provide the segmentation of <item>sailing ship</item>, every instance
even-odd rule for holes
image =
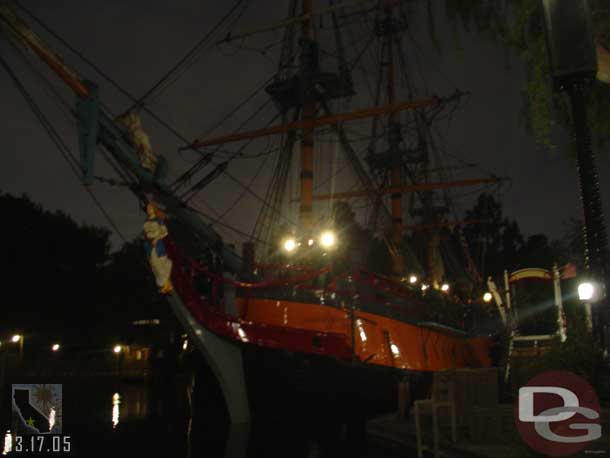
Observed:
[[[474,297],[483,287],[457,223],[449,218],[451,188],[497,182],[495,177],[449,180],[432,132],[437,119],[451,110],[464,94],[458,91],[443,98],[418,92],[409,69],[403,36],[408,29],[407,2],[396,1],[331,3],[314,12],[311,0],[290,0],[287,20],[260,30],[225,37],[224,44],[281,29],[283,35],[278,69],[263,89],[275,108],[274,125],[182,143],[180,150],[197,153],[198,161],[170,182],[166,158],[155,155],[135,113],[146,109],[144,101],[133,97],[135,108],[116,120],[101,105],[96,84],[81,77],[35,34],[9,3],[0,6],[0,26],[10,42],[33,51],[78,97],[73,113],[78,123],[81,168],[84,182],[93,183],[95,150],[103,149],[125,185],[147,205],[149,217],[145,230],[159,288],[219,379],[233,422],[240,422],[269,411],[314,408],[321,416],[336,412],[363,417],[397,409],[398,386],[411,388],[411,397],[423,396],[434,371],[491,366],[492,338],[465,322],[465,310],[479,307]],[[260,202],[260,214],[242,246],[241,255],[218,234],[219,218],[210,223],[191,201],[214,180],[230,172],[232,161],[244,155],[250,142],[274,137],[277,148],[266,153],[276,159],[269,185]],[[466,266],[460,276],[471,289],[458,288],[458,278],[443,267],[442,239],[453,226],[459,261]],[[335,163],[340,154],[345,168],[357,182],[357,190],[336,190],[347,183]],[[370,36],[358,37],[346,33],[357,18],[369,24]],[[220,162],[218,151],[236,143],[242,147]],[[375,55],[377,63],[360,75],[357,70]],[[368,83],[372,102],[363,95],[362,83]],[[345,202],[366,202],[357,212]],[[361,103],[365,107],[349,110],[350,103]]]

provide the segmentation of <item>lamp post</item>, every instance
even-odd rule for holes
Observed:
[[[555,89],[567,92],[572,110],[573,139],[577,154],[577,170],[583,214],[583,232],[585,248],[584,257],[588,277],[599,284],[602,290],[600,300],[592,309],[592,329],[596,347],[602,351],[602,356],[608,356],[608,302],[604,292],[604,284],[608,282],[608,275],[610,271],[610,259],[596,164],[587,117],[586,96],[587,88],[596,77],[597,71],[597,61],[596,48],[592,29],[591,14],[587,0],[542,0],[544,11],[544,19],[551,71]]]
[[[607,336],[608,332],[608,303],[605,294],[605,284],[608,280],[609,268],[609,260],[607,236],[599,187],[599,182],[595,160],[595,156],[591,146],[591,139],[587,122],[587,113],[585,101],[585,82],[573,82],[568,88],[568,92],[572,106],[574,130],[574,139],[577,151],[577,166],[584,220],[583,230],[585,266],[591,278],[601,285],[600,300],[592,310],[592,328],[594,337],[607,356],[608,348]]]

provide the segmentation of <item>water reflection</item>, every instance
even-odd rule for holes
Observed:
[[[327,418],[327,411],[305,418],[290,419],[282,418],[273,422],[255,422],[249,425],[230,425],[224,407],[212,400],[193,394],[189,406],[188,380],[181,379],[183,383],[178,383],[175,391],[165,392],[161,401],[150,394],[156,392],[146,383],[123,383],[109,382],[105,385],[87,386],[83,385],[64,395],[65,433],[72,436],[75,449],[74,456],[111,456],[121,449],[121,456],[144,456],[150,458],[259,458],[289,457],[316,458],[335,457],[348,455],[352,458],[362,458],[388,456],[387,452],[367,447],[363,424],[353,421],[349,424]],[[4,450],[10,450],[10,436],[6,436]],[[107,418],[111,407],[111,421]],[[94,451],[90,446],[95,441]]]
[[[52,407],[50,408],[49,419],[49,431],[52,431],[54,426],[55,426],[56,420],[56,410]]]
[[[316,418],[287,419],[277,422],[255,422],[249,425],[220,425],[213,422],[214,412],[207,412],[203,418],[196,418],[199,412],[195,411],[190,433],[187,438],[188,446],[187,458],[284,458],[288,456],[296,458],[320,458],[346,456],[353,458],[362,458],[388,456],[387,452],[369,447],[366,440],[364,425],[357,422],[344,423],[327,419],[322,415]]]
[[[113,430],[118,425],[119,421],[119,415],[120,397],[119,393],[114,393],[112,397],[112,424]]]
[[[235,424],[231,426],[226,443],[224,455],[224,458],[244,458],[247,456],[249,435],[250,433],[250,424]]]
[[[10,452],[12,451],[12,437],[10,430],[6,432],[4,440],[4,443],[2,455],[6,455]]]

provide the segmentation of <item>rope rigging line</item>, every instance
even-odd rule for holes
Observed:
[[[214,26],[206,35],[202,38],[180,59],[147,91],[139,98],[137,102],[126,111],[143,106],[145,101],[153,96],[157,92],[157,96],[170,85],[176,82],[180,75],[171,81],[168,80],[173,77],[180,71],[185,72],[189,66],[193,65],[197,55],[202,49],[229,19],[241,4],[244,3],[244,0],[237,0],[230,10]],[[165,87],[161,85],[168,83]]]
[[[209,182],[220,174],[225,172],[226,168],[231,160],[232,160],[244,150],[254,139],[251,139],[234,153],[233,157],[230,157],[222,163],[217,165],[213,171],[209,173],[199,182],[184,193],[181,198],[189,194],[192,194],[188,197],[187,201],[191,199],[198,192],[202,190],[205,185],[209,184]],[[241,200],[246,192],[251,189],[251,187],[253,180],[251,180],[249,184],[244,187],[239,200]],[[280,115],[278,112],[267,124],[267,126],[274,122]],[[258,113],[254,113],[246,122],[247,122]],[[267,154],[263,163],[270,157]],[[222,215],[221,218],[229,212],[225,211]],[[236,203],[229,208],[232,209]],[[269,141],[267,146],[270,146]],[[257,174],[260,173],[260,168]]]
[[[284,202],[286,187],[294,153],[294,145],[296,141],[296,131],[291,131],[281,138],[280,151],[277,158],[272,177],[265,193],[265,199],[272,207],[282,209]],[[271,227],[274,223],[270,215],[267,207],[263,207],[259,212],[251,233],[251,240],[257,238],[269,241],[271,232]],[[293,121],[297,120],[300,114],[300,109],[296,108],[293,114]],[[292,41],[292,36],[288,29],[284,39]],[[286,123],[287,113],[283,113],[281,120],[282,124]],[[291,11],[296,7],[296,0],[293,0],[290,6]],[[282,52],[288,49],[286,46]],[[289,77],[286,73],[285,77]]]
[[[255,89],[245,100],[241,102],[214,125],[199,137],[204,137],[209,135],[238,111],[248,102],[270,83],[283,68],[290,64],[295,57],[294,53],[278,70]],[[211,152],[208,153],[183,174],[176,179],[170,186],[175,190],[189,182],[192,177],[210,163],[212,156],[216,154],[222,150],[222,145],[220,145]],[[242,128],[262,111],[272,101],[268,98],[253,114],[240,124],[236,131],[238,131]],[[237,158],[243,158],[243,150],[252,143],[252,139],[239,148],[237,151],[229,153],[229,160],[233,160]],[[264,153],[263,153],[245,158],[251,158],[263,156]],[[268,150],[266,154],[271,153]],[[227,168],[225,167],[222,172]]]
[[[57,33],[49,27],[41,20],[19,3],[14,3],[42,28],[78,57],[91,68],[120,92],[134,103],[138,103],[138,99],[124,88],[100,68],[85,56]],[[190,144],[190,141],[167,122],[146,106],[142,106],[142,110],[148,114],[157,122],[169,132],[186,145]],[[231,181],[246,191],[249,195],[265,205],[268,205],[263,198],[253,191],[227,170],[222,173]],[[290,220],[284,217],[278,209],[270,209],[281,218],[283,218],[290,222]],[[204,153],[199,149],[195,150],[204,156]],[[212,161],[216,166],[217,164]]]
[[[80,178],[82,171],[78,162],[67,145],[65,143],[41,110],[27,90],[4,58],[0,55],[0,63],[16,86],[18,90],[25,100],[43,128],[47,133],[70,168],[77,178],[78,181],[88,193],[98,208],[119,237],[126,243],[127,240],[118,227],[112,218],[92,191],[92,190],[83,184]]]
[[[222,145],[219,145],[212,151],[208,153],[188,170],[177,178],[174,181],[170,186],[176,191],[181,187],[185,185],[187,181],[191,179],[193,175],[199,171],[206,165],[211,162],[213,156],[222,149]],[[249,117],[241,123],[237,130],[238,131],[242,128],[262,111],[271,102],[271,98],[264,103]],[[239,148],[237,151],[233,152],[225,162],[230,161],[237,158],[241,153],[253,140],[253,138]],[[277,116],[266,125],[268,126]]]
[[[297,56],[297,53],[295,52],[285,60],[273,74],[263,82],[257,85],[255,90],[244,100],[238,104],[229,112],[211,127],[197,137],[199,138],[204,138],[208,136],[221,125],[229,119],[265,88],[275,79],[279,73],[290,65]],[[260,111],[272,101],[270,97],[254,114],[240,125],[236,130],[236,132],[243,128],[247,122],[248,122]]]
[[[21,48],[13,45],[12,48],[17,56],[27,65],[34,75],[43,83],[43,87],[47,89],[49,97],[56,99],[62,109],[62,112],[68,120],[73,121],[77,118],[76,114],[72,106],[67,102],[54,85],[40,70],[30,58],[25,53]],[[119,182],[115,180],[97,176],[92,177],[98,181],[115,186],[131,186],[127,170],[114,162],[108,154],[104,151],[105,158],[123,182]],[[80,170],[80,165],[76,165]]]
[[[243,190],[238,197],[231,206],[227,207],[215,220],[210,223],[212,226],[222,220],[229,212],[233,210],[236,205],[241,201],[246,191],[247,190]],[[267,156],[261,163],[255,174],[254,174],[249,183],[248,186],[251,187],[262,171],[268,160],[270,156]]]
[[[216,224],[220,226],[230,230],[241,236],[246,240],[251,240],[252,236],[249,234],[226,223],[219,221],[217,221],[213,224]],[[212,217],[205,213],[201,210],[189,204],[188,208],[192,210],[196,213],[205,218],[213,222],[216,219]],[[259,239],[254,238],[256,241],[264,244],[268,244],[266,241]]]
[[[149,100],[149,104],[153,101],[159,98],[159,96],[175,83],[187,72],[195,65],[203,53],[203,47],[198,51],[199,55],[195,54],[179,69],[176,71],[171,80],[168,79],[165,84],[156,90],[154,96],[149,96],[154,100]],[[224,26],[224,29],[230,29],[241,17],[246,8],[244,4],[244,8],[239,12],[235,18],[231,19],[231,23]],[[211,47],[210,42],[214,39],[212,38],[205,41]],[[214,37],[218,37],[220,31],[214,34]]]

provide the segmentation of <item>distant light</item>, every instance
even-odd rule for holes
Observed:
[[[22,336],[20,335],[13,335],[11,339],[12,342],[15,343],[19,342],[22,338]]]
[[[60,349],[60,345],[56,343],[57,344],[53,344],[51,348],[54,352],[58,351]]]
[[[320,244],[325,248],[329,248],[335,245],[336,239],[334,233],[331,231],[326,231],[321,234],[320,239]]]
[[[594,284],[590,282],[583,282],[578,285],[578,295],[580,300],[584,301],[591,300],[594,296],[596,291]]]
[[[426,291],[429,287],[430,286],[426,284],[422,284],[421,286],[421,290],[424,291]]]
[[[184,340],[182,347],[183,350],[187,350],[188,346],[188,340]]]
[[[489,292],[485,292],[483,296],[483,298],[484,302],[488,302],[487,303],[491,301],[493,297],[491,293]]]
[[[409,278],[409,283],[413,284],[417,282],[418,279],[417,276],[413,275],[412,274]]]
[[[297,246],[296,240],[292,238],[288,238],[290,239],[285,240],[283,244],[283,247],[285,251],[290,252],[294,251]]]
[[[160,324],[160,320],[158,319],[145,319],[141,320],[137,320],[132,322],[132,325],[140,326],[145,325],[158,325]]]
[[[448,292],[450,288],[449,284],[445,283],[441,285],[441,291],[446,292]]]
[[[118,354],[119,353],[122,351],[122,346],[120,345],[116,345],[113,349],[114,353]]]
[[[316,242],[312,239],[309,239],[308,242],[308,246],[314,246],[312,245]]]

